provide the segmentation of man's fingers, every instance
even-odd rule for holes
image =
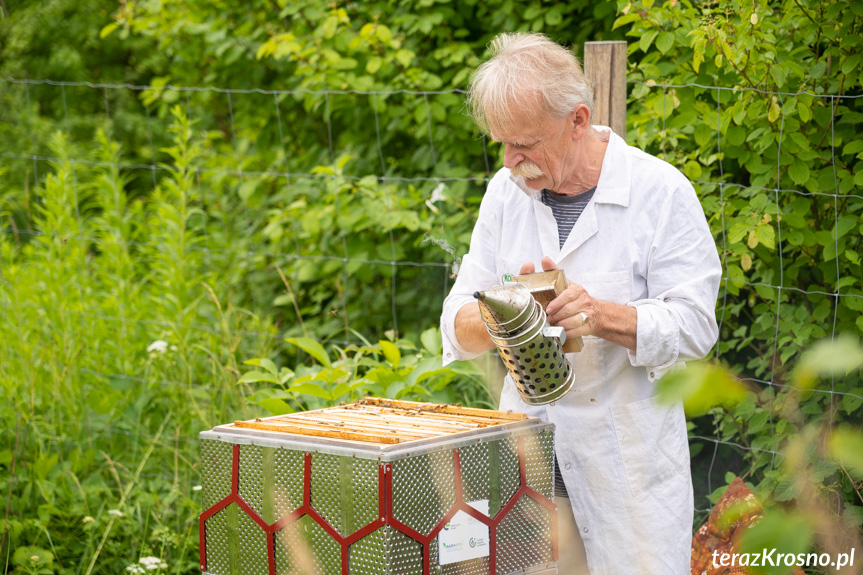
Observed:
[[[542,259],[541,264],[543,271],[550,271],[558,269],[558,267],[554,261],[548,256],[544,256]]]
[[[521,267],[520,272],[519,270],[519,275],[529,274],[535,272],[535,266],[533,262],[525,262]]]

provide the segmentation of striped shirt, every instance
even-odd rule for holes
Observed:
[[[562,248],[575,223],[593,196],[596,189],[596,186],[582,193],[574,196],[567,196],[554,193],[546,189],[542,190],[542,203],[550,208],[557,224],[559,239],[559,246]],[[569,497],[566,488],[559,466],[555,464],[554,483],[554,491],[556,497]]]
[[[580,194],[572,196],[568,196],[557,194],[546,189],[542,190],[542,203],[551,208],[554,217],[557,223],[559,239],[559,246],[562,248],[567,238],[575,223],[593,196],[597,187],[594,187]]]

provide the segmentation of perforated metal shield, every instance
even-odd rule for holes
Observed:
[[[412,454],[403,450],[391,456],[384,452],[375,459],[353,455],[325,454],[274,445],[250,445],[248,436],[202,435],[203,512],[201,518],[202,570],[211,575],[499,575],[536,572],[554,565],[552,484],[554,452],[552,427],[546,424],[515,434],[498,434],[491,440],[478,431],[472,439]],[[488,501],[488,514],[482,516],[495,544],[486,556],[442,565],[438,550],[441,531],[451,516],[474,501]]]
[[[478,293],[481,316],[518,392],[526,403],[534,405],[546,404],[559,399],[569,391],[574,381],[574,373],[562,349],[561,340],[564,331],[560,328],[550,329],[545,311],[524,285],[516,283],[497,286],[486,292]]]

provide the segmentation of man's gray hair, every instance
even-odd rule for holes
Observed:
[[[485,133],[489,134],[491,126],[506,129],[515,127],[515,115],[539,116],[546,114],[561,118],[573,111],[578,105],[586,105],[593,116],[593,101],[591,87],[587,82],[579,62],[570,51],[542,34],[514,33],[502,33],[493,39],[490,45],[492,57],[478,68],[473,78],[468,97],[468,108],[476,122]]]

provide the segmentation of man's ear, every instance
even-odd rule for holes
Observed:
[[[587,131],[590,126],[590,110],[585,104],[579,104],[570,114],[569,118],[572,123],[572,140],[579,140]]]

